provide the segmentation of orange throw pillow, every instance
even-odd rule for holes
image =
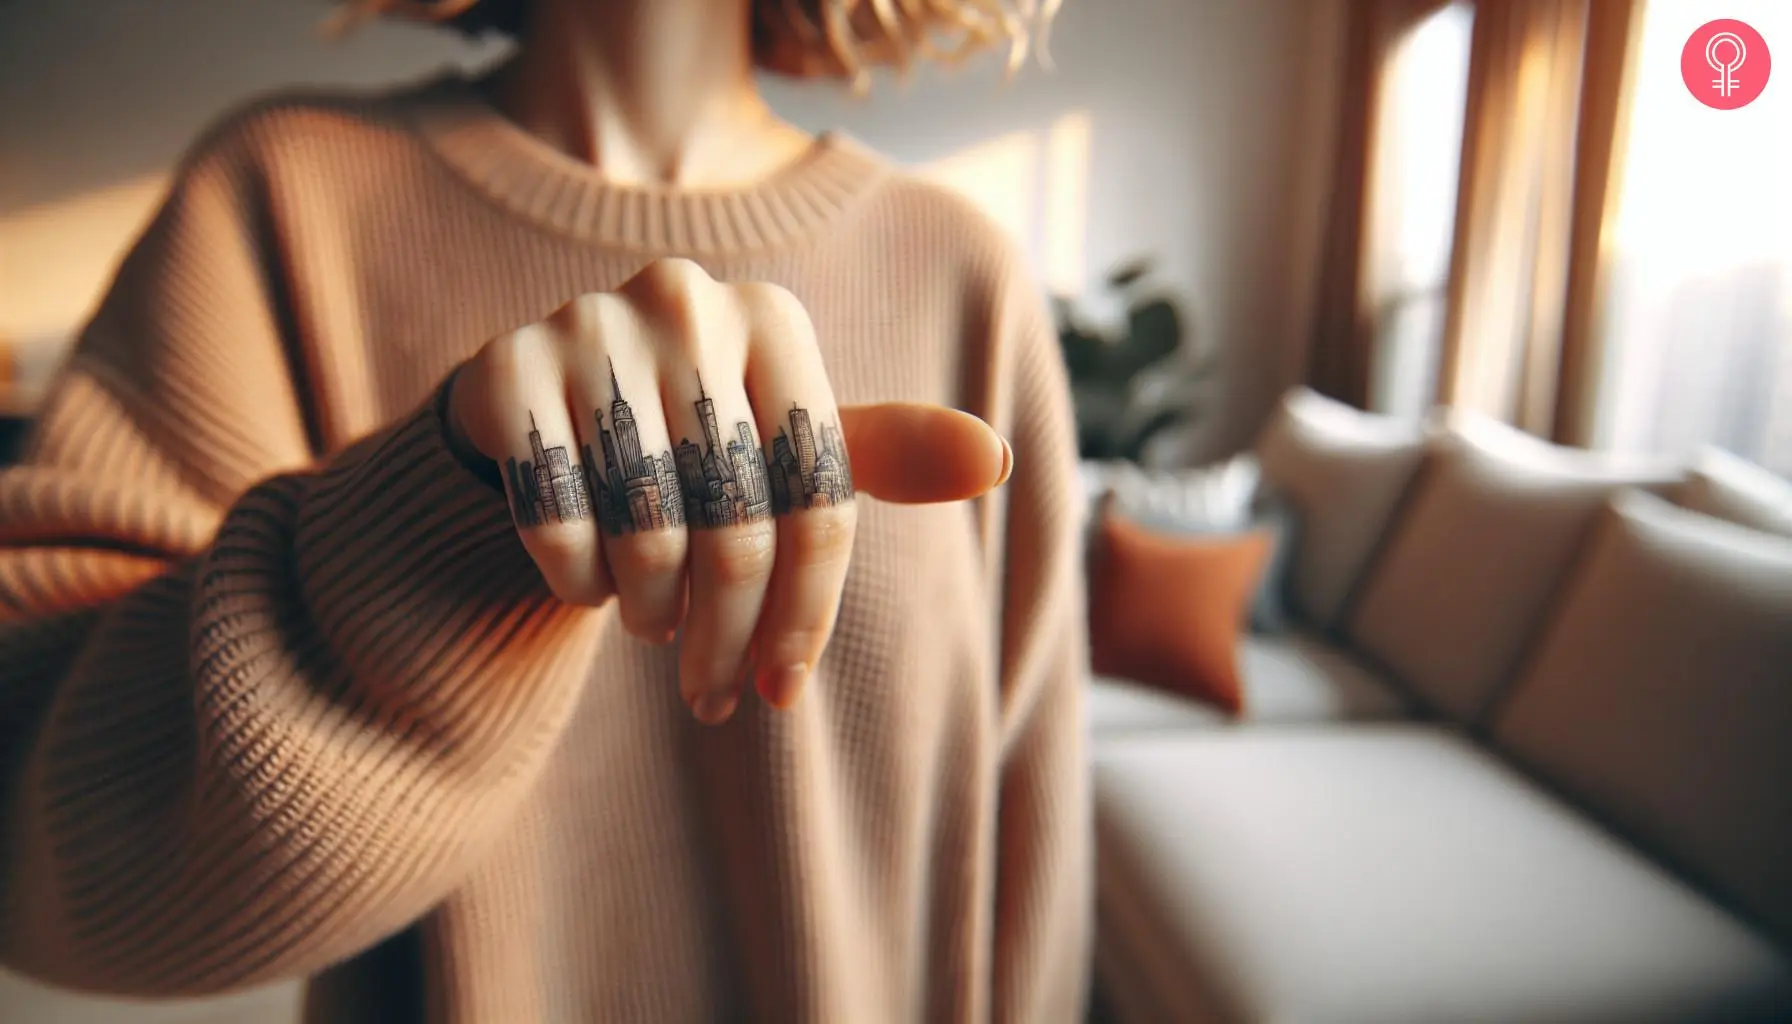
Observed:
[[[1090,636],[1093,667],[1098,674],[1135,680],[1212,703],[1235,715],[1243,710],[1243,694],[1237,668],[1237,648],[1260,576],[1273,553],[1274,536],[1264,529],[1228,535],[1175,536],[1146,529],[1114,513],[1110,502],[1104,502],[1092,557],[1090,589]]]

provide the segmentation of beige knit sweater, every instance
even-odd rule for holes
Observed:
[[[0,473],[0,944],[5,964],[57,984],[118,993],[180,996],[309,975],[309,1017],[334,1022],[1071,1021],[1085,989],[1092,864],[1080,689],[1084,659],[1071,418],[1052,329],[1016,255],[965,203],[898,173],[845,138],[825,138],[804,162],[748,193],[693,193],[614,187],[500,119],[467,83],[451,78],[383,97],[273,100],[226,120],[187,159],[166,205],[130,256],[45,408],[24,466]],[[839,401],[906,400],[956,405],[984,417],[1013,442],[1016,470],[1003,492],[971,504],[900,508],[866,500],[837,634],[798,706],[780,714],[751,701],[723,728],[697,725],[678,698],[674,652],[627,637],[612,611],[570,608],[550,597],[512,530],[505,501],[445,449],[433,397],[448,371],[494,334],[536,320],[575,294],[613,288],[658,254],[689,255],[720,279],[778,281],[807,303]]]

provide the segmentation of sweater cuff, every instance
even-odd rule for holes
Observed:
[[[447,448],[466,469],[482,482],[500,493],[505,491],[502,475],[497,463],[476,450],[459,438],[451,423],[449,405],[455,381],[465,367],[464,363],[455,368],[438,389],[433,403],[441,433]]]
[[[404,419],[346,451],[300,488],[295,554],[297,582],[310,618],[342,660],[349,677],[379,692],[364,694],[378,702],[399,701],[412,713],[474,705],[490,710],[503,689],[491,686],[493,673],[511,678],[536,675],[552,659],[553,637],[571,627],[576,611],[553,596],[518,536],[504,494],[486,483],[450,449],[443,431],[440,393]],[[523,635],[545,643],[517,643]]]

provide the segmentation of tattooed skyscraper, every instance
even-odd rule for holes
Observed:
[[[611,364],[612,398],[609,427],[605,426],[602,410],[594,412],[602,451],[601,469],[588,444],[584,449],[585,472],[595,478],[590,489],[597,505],[600,524],[612,535],[684,525],[682,509],[675,487],[668,490],[666,480],[671,462],[670,452],[657,457],[643,452],[633,408],[623,397]]]
[[[768,467],[771,505],[774,513],[781,514],[797,509],[836,505],[851,500],[853,493],[850,466],[842,435],[836,426],[824,424],[819,437],[813,432],[809,411],[793,404],[788,415],[789,434],[782,427],[773,441]]]
[[[528,437],[533,459],[520,463],[513,457],[506,462],[506,475],[510,484],[514,516],[519,524],[537,526],[553,522],[565,523],[585,519],[590,515],[588,488],[582,472],[571,464],[568,449],[562,445],[546,449],[531,412],[531,430]]]

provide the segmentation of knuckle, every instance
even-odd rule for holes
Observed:
[[[774,529],[767,523],[727,530],[710,553],[711,574],[716,584],[722,587],[737,587],[762,583],[769,579],[776,559],[776,542]]]
[[[807,309],[795,294],[783,286],[768,282],[749,282],[735,286],[735,293],[750,320],[762,329],[783,330],[808,330],[810,322]]]
[[[677,258],[660,258],[650,263],[623,285],[621,291],[640,315],[662,325],[668,335],[667,339],[682,358],[693,362],[700,348],[705,305],[710,304],[716,283],[699,265],[689,260]]]
[[[562,339],[583,339],[601,330],[604,301],[608,297],[599,293],[585,293],[571,300],[553,312],[545,322]]]
[[[668,302],[687,301],[715,282],[698,264],[688,259],[673,257],[657,258],[646,265],[623,285],[621,291],[649,301]]]
[[[657,277],[666,281],[689,287],[713,281],[707,273],[695,260],[681,257],[660,257],[650,262],[643,272]]]
[[[609,544],[609,556],[618,575],[634,576],[661,576],[682,572],[686,557],[687,540],[683,530],[658,530],[631,535]]]
[[[793,565],[800,568],[834,564],[848,560],[852,552],[856,530],[856,511],[849,505],[806,510],[790,525],[785,540],[786,549],[781,556],[790,559]]]
[[[534,327],[527,327],[497,336],[481,350],[477,361],[483,374],[495,389],[502,390],[512,386],[526,375],[528,366],[540,353],[543,339]]]

